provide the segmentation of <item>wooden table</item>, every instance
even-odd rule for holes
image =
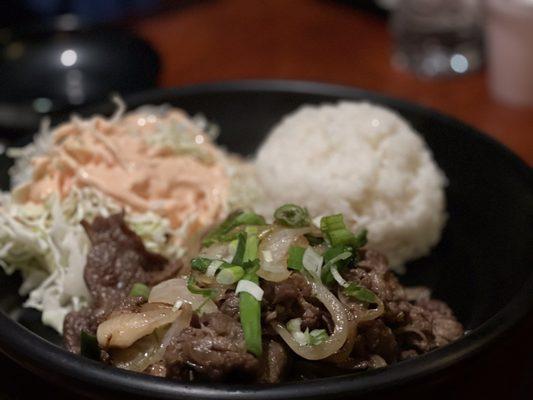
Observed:
[[[378,15],[370,14],[331,0],[204,0],[134,23],[133,28],[153,45],[161,55],[163,64],[161,82],[162,86],[175,86],[207,81],[249,78],[279,78],[321,81],[351,85],[381,92],[429,106],[465,121],[496,138],[519,154],[529,165],[533,165],[533,109],[514,109],[492,100],[488,92],[485,73],[475,73],[455,78],[436,80],[422,80],[408,73],[396,70],[391,64],[391,39],[384,19]]]

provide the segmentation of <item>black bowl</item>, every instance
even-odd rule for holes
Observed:
[[[513,327],[533,307],[533,271],[531,267],[533,235],[533,183],[531,170],[511,152],[486,136],[458,121],[422,107],[358,89],[313,83],[286,81],[246,81],[198,85],[176,89],[155,90],[126,98],[129,107],[151,104],[169,103],[193,113],[201,112],[221,127],[220,143],[231,150],[245,154],[252,154],[271,127],[284,115],[304,103],[332,102],[341,99],[366,100],[392,108],[405,117],[423,135],[449,180],[447,191],[449,219],[442,241],[430,256],[412,263],[402,280],[408,284],[423,284],[432,288],[435,296],[449,303],[467,330],[464,337],[450,345],[412,360],[399,363],[377,371],[266,386],[210,384],[182,384],[119,370],[72,355],[58,346],[59,337],[41,325],[35,312],[20,310],[21,300],[16,294],[17,278],[1,276],[0,305],[4,313],[0,313],[0,347],[3,352],[28,369],[77,391],[99,396],[134,398],[142,397],[184,399],[304,399],[363,395],[441,376]],[[85,113],[102,112],[110,115],[114,105],[108,103]]]

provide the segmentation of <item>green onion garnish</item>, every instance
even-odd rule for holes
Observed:
[[[321,218],[320,225],[320,229],[324,232],[328,232],[340,229],[344,229],[345,227],[343,216],[342,214],[334,214],[336,215],[325,216]]]
[[[246,225],[263,225],[266,223],[264,218],[256,213],[238,211],[229,215],[224,222],[221,223],[218,227],[213,230],[204,238],[203,243],[204,246],[209,246],[214,243],[221,241],[231,241],[234,237],[231,235],[227,236],[232,230],[239,226]]]
[[[354,239],[352,239],[351,246],[357,249],[366,245],[368,240],[367,241],[367,236],[368,232],[366,229],[362,229],[359,233],[355,235]]]
[[[291,246],[288,251],[287,266],[290,269],[300,271],[303,269],[303,257],[305,250],[305,248],[295,246]]]
[[[96,336],[90,334],[83,330],[82,329],[80,336],[80,354],[85,357],[93,360],[100,361],[100,348]]]
[[[337,215],[326,216],[321,219],[320,228],[332,246],[343,245],[349,245],[353,247],[355,251],[366,244],[367,240],[367,231],[364,229],[356,235],[346,228],[342,214],[335,214]]]
[[[342,228],[342,229],[333,230],[328,232],[328,237],[330,242],[332,246],[343,245],[349,244],[354,238],[354,234],[346,228]]]
[[[340,255],[344,253],[348,253],[353,254],[353,250],[350,246],[339,245],[331,247],[324,252],[324,263],[337,262],[333,259],[335,259]]]
[[[329,337],[325,329],[313,329],[310,333],[308,328],[302,332],[301,327],[302,322],[301,318],[290,319],[286,324],[286,327],[289,332],[297,342],[301,345],[311,345],[313,346],[321,344],[326,341]]]
[[[202,288],[197,285],[196,281],[192,275],[188,277],[187,284],[187,288],[191,293],[195,294],[199,294],[207,298],[213,298],[216,294],[216,289],[210,288]]]
[[[245,272],[243,268],[239,266],[232,266],[230,267],[224,268],[220,270],[216,277],[216,281],[221,284],[226,285],[230,285],[240,280],[244,276]]]
[[[145,300],[148,300],[150,292],[150,288],[146,285],[142,283],[135,283],[130,291],[129,296],[132,297],[141,297]]]
[[[324,256],[324,260],[325,264],[322,269],[321,274],[321,280],[325,285],[329,285],[333,284],[335,280],[333,275],[331,272],[331,268],[333,265],[337,265],[337,269],[341,269],[346,267],[353,259],[353,249],[349,246],[340,245],[331,247],[325,251]]]
[[[302,322],[301,318],[296,318],[289,320],[286,324],[287,330],[291,333],[297,332],[301,331],[301,322]]]
[[[313,346],[322,344],[322,343],[326,341],[329,337],[325,329],[314,329],[309,332],[309,344]]]
[[[246,248],[246,233],[242,232],[238,234],[237,241],[237,245],[235,253],[231,263],[234,265],[242,265],[244,259],[244,255]]]
[[[352,282],[344,289],[344,293],[349,296],[354,298],[360,301],[368,303],[375,303],[377,298],[373,292],[366,288],[357,284]]]
[[[256,258],[256,259],[249,261],[245,261],[242,265],[246,273],[254,273],[258,271],[260,267],[260,264],[259,259]]]
[[[244,253],[243,258],[243,262],[253,261],[258,258],[259,239],[257,235],[257,229],[254,227],[248,227],[246,230],[246,240]]]
[[[191,268],[194,270],[204,273],[208,270],[207,269],[212,262],[213,260],[206,258],[200,257],[196,257],[191,260]]]
[[[309,226],[311,222],[308,211],[304,208],[293,204],[286,204],[275,210],[274,214],[274,218],[276,222],[282,225],[293,228],[300,227]]]
[[[245,342],[247,350],[258,357],[262,356],[262,342],[261,319],[261,305],[259,301],[248,292],[243,291],[239,293],[239,308],[240,320],[244,335]],[[242,279],[248,280],[258,285],[259,283],[259,278],[253,269],[248,269]]]

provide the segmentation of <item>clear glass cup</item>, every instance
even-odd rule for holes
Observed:
[[[394,42],[393,55],[393,63],[400,68],[412,71],[418,75],[429,77],[445,76],[462,74],[479,69],[482,63],[482,16],[480,0],[400,0],[391,16],[390,27]]]

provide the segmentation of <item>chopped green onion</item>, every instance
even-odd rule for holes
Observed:
[[[246,225],[265,225],[266,223],[265,219],[261,216],[253,212],[243,212],[236,217],[233,223],[235,226]]]
[[[80,337],[80,354],[85,357],[93,360],[100,361],[100,348],[96,336],[90,334],[83,330],[82,329]]]
[[[296,342],[303,346],[308,345],[309,343],[309,331],[307,328],[304,332],[300,331],[296,331],[292,332],[292,336]]]
[[[305,234],[304,236],[307,240],[311,246],[316,246],[321,244],[324,243],[324,238],[320,236],[316,236],[311,234]]]
[[[373,292],[366,288],[357,284],[352,282],[344,289],[344,293],[349,296],[354,298],[360,301],[368,303],[376,303],[377,297]]]
[[[349,285],[339,272],[338,269],[337,265],[333,263],[331,266],[330,270],[333,277],[338,284],[343,287],[347,287]]]
[[[246,248],[246,234],[242,232],[238,235],[237,241],[237,245],[236,249],[235,254],[232,260],[232,264],[236,265],[240,265],[243,263],[244,259],[244,255]]]
[[[330,285],[334,283],[335,279],[331,271],[331,267],[336,264],[338,269],[343,268],[353,259],[353,251],[351,247],[347,246],[333,246],[326,250],[324,254],[324,258],[325,264],[322,269],[321,278],[322,282],[326,285]]]
[[[334,283],[334,278],[331,272],[331,264],[325,264],[321,271],[321,281],[327,286],[328,286]]]
[[[308,271],[315,277],[319,278],[321,275],[321,269],[323,261],[323,257],[321,255],[314,251],[312,247],[307,247],[304,252],[302,259],[302,263],[304,268]]]
[[[248,234],[258,234],[259,231],[258,226],[248,226],[245,228],[245,232]]]
[[[256,258],[256,259],[248,261],[245,261],[242,266],[247,273],[255,273],[260,268],[260,264],[259,259]]]
[[[146,285],[142,283],[135,283],[130,291],[129,296],[132,297],[141,297],[145,300],[149,300],[148,299],[150,292],[150,288]]]
[[[291,246],[288,251],[287,266],[290,269],[294,270],[301,271],[303,267],[303,257],[305,250],[305,248],[295,246]]]
[[[252,212],[246,212],[238,211],[229,215],[224,222],[221,223],[218,227],[213,230],[204,238],[203,243],[204,246],[209,246],[214,243],[221,241],[229,241],[233,239],[232,235],[227,236],[232,230],[242,225],[263,225],[266,223],[264,218],[261,216]]]
[[[339,245],[328,248],[324,253],[324,259],[325,263],[334,263],[340,260],[338,257],[343,254],[345,253],[349,253],[351,257],[352,253],[353,255],[353,249],[349,246]],[[340,259],[344,260],[348,258],[344,256]]]
[[[263,289],[257,284],[247,279],[241,279],[238,283],[236,288],[235,290],[235,294],[238,294],[242,292],[246,292],[253,296],[256,300],[261,301],[263,297],[264,293]]]
[[[229,242],[236,241],[237,238],[240,233],[244,231],[240,225],[228,233],[223,235],[218,238],[218,242]]]
[[[341,214],[334,214],[336,215],[325,216],[321,218],[320,224],[320,228],[324,233],[340,229],[342,229],[346,228],[344,222],[343,215]]]
[[[224,285],[230,285],[240,280],[244,276],[245,272],[243,268],[239,266],[232,266],[223,269],[217,274],[216,279],[217,282]]]
[[[274,218],[276,222],[282,225],[293,228],[309,226],[311,222],[308,211],[304,208],[293,204],[286,204],[275,210],[274,214]]]
[[[355,248],[353,249],[358,249],[361,247],[365,246],[367,243],[367,236],[368,232],[366,229],[362,229],[358,234],[356,234],[354,238],[350,244]]]
[[[314,329],[309,332],[309,344],[313,346],[322,344],[322,343],[326,341],[329,337],[325,329]]]
[[[290,320],[286,323],[286,327],[289,332],[295,340],[301,345],[312,345],[312,346],[321,344],[329,338],[329,337],[325,329],[315,329],[309,332],[308,328],[302,333],[301,326],[302,321],[301,318],[295,318]]]
[[[191,260],[191,268],[194,270],[204,273],[206,273],[207,269],[212,262],[213,260],[206,258],[200,257],[196,257]]]
[[[230,265],[221,260],[213,260],[209,265],[206,270],[205,273],[206,276],[211,278],[211,277],[215,276],[216,272],[223,266],[226,267]]]
[[[238,244],[238,240],[237,235],[235,238],[230,241],[229,245],[229,249],[235,253]]]
[[[257,235],[257,229],[250,229],[246,229],[246,240],[244,253],[243,258],[243,262],[251,261],[257,259],[258,255],[259,239]]]
[[[321,219],[320,228],[332,246],[343,245],[350,245],[356,250],[365,245],[367,241],[367,231],[364,229],[356,235],[346,228],[342,214],[335,214],[337,215],[326,216]]]
[[[328,232],[328,237],[330,242],[332,246],[341,245],[346,245],[350,243],[354,238],[354,234],[346,228],[342,228],[342,229],[333,230]]]
[[[239,311],[241,326],[242,326],[247,350],[258,357],[262,356],[262,341],[261,318],[261,303],[251,294],[245,291],[239,292]],[[252,282],[257,285],[259,284],[259,279],[255,271],[248,270],[241,281],[246,280]]]
[[[212,298],[214,297],[216,293],[216,289],[210,288],[202,288],[197,285],[196,281],[192,275],[188,277],[187,284],[187,288],[191,293],[195,294],[199,294],[207,298]]]
[[[289,320],[286,324],[287,330],[291,333],[301,331],[301,322],[302,322],[301,318],[296,318]]]

